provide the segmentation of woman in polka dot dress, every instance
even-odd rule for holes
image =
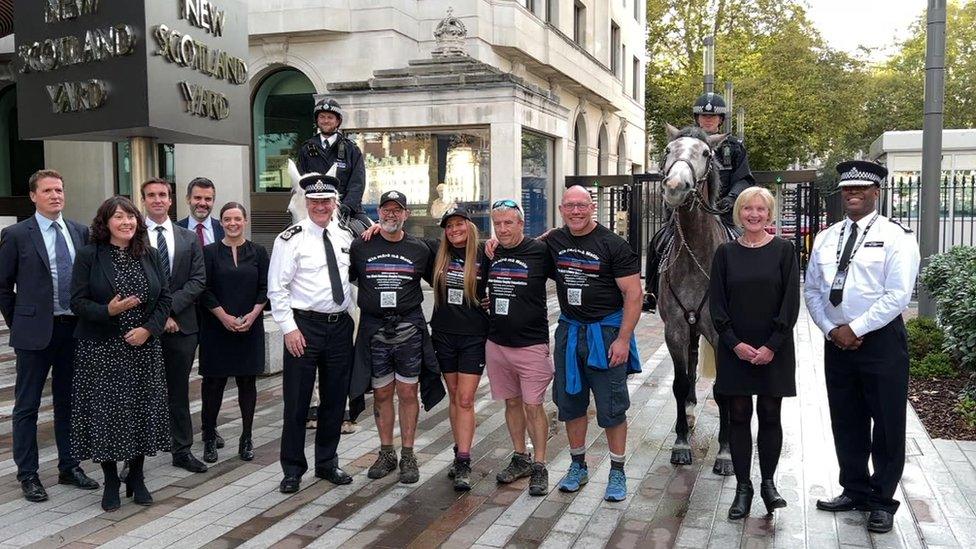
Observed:
[[[105,201],[98,210],[91,226],[91,244],[78,251],[73,271],[71,309],[79,318],[76,330],[75,370],[72,387],[71,447],[74,457],[80,460],[90,459],[101,464],[105,476],[102,508],[110,512],[120,507],[118,461],[127,461],[126,495],[142,506],[152,504],[152,498],[145,485],[143,471],[144,456],[169,450],[170,434],[163,357],[159,337],[163,330],[171,302],[167,284],[168,277],[159,254],[149,246],[145,222],[131,201],[123,197],[114,197]]]

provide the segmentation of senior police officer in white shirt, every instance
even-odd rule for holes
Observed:
[[[825,374],[832,427],[843,492],[837,498],[817,501],[818,509],[829,511],[869,510],[868,530],[881,533],[890,531],[899,502],[892,498],[904,468],[907,394],[909,365],[906,330],[901,316],[911,299],[920,262],[919,248],[911,231],[879,214],[876,209],[881,183],[887,176],[887,169],[871,162],[851,161],[838,164],[839,184],[847,217],[816,236],[806,273],[804,295],[810,315],[825,336]],[[869,476],[868,459],[875,469]]]
[[[269,267],[268,294],[274,318],[284,335],[283,388],[284,408],[280,460],[284,476],[279,488],[282,493],[298,492],[302,476],[308,467],[304,452],[306,417],[317,372],[320,401],[315,440],[315,475],[336,484],[349,484],[353,479],[338,466],[337,450],[344,413],[353,359],[353,321],[348,312],[353,303],[349,277],[349,250],[353,236],[332,220],[338,198],[336,177],[312,172],[303,176],[299,183],[305,193],[308,218],[284,231],[275,241]]]

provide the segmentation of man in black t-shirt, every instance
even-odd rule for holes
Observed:
[[[626,241],[593,220],[595,207],[587,190],[577,185],[565,191],[560,208],[565,226],[549,233],[545,240],[554,265],[558,297],[562,311],[555,337],[555,381],[552,394],[559,412],[559,419],[566,423],[572,461],[571,467],[559,485],[560,491],[575,492],[589,480],[585,459],[585,446],[590,396],[591,391],[596,404],[598,426],[605,429],[610,451],[611,470],[605,496],[606,501],[622,501],[626,496],[626,478],[623,470],[627,431],[626,412],[629,407],[629,395],[626,380],[628,374],[641,371],[633,332],[640,315],[642,296],[638,258]]]
[[[357,360],[360,348],[364,348],[371,372],[376,421],[381,441],[381,449],[376,461],[368,471],[368,478],[382,478],[397,469],[398,461],[393,445],[393,429],[395,418],[393,399],[395,391],[398,398],[402,446],[399,481],[411,485],[419,480],[419,471],[413,448],[419,412],[418,384],[429,336],[421,307],[423,299],[421,280],[431,268],[431,251],[424,242],[403,232],[403,226],[409,214],[405,196],[395,190],[382,194],[379,209],[381,234],[367,241],[359,239],[353,242],[350,252],[351,280],[358,280],[358,303],[361,313],[360,325],[357,337]]]
[[[518,204],[510,200],[502,200],[494,203],[491,214],[496,237],[500,244],[486,265],[490,310],[489,334],[485,352],[493,400],[505,400],[507,422],[515,452],[509,465],[497,475],[497,481],[506,484],[530,475],[529,493],[535,497],[548,493],[548,473],[544,462],[548,433],[548,423],[543,404],[546,391],[553,377],[553,367],[549,349],[549,338],[546,283],[551,274],[551,262],[545,243],[524,237],[524,216]],[[527,450],[525,440],[526,429],[535,449],[534,462]]]

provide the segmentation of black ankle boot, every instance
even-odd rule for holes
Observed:
[[[240,458],[244,461],[250,461],[254,459],[253,444],[250,436],[245,436],[241,435],[239,442],[239,454]]]
[[[765,479],[761,481],[760,492],[761,497],[766,507],[768,513],[772,514],[775,509],[787,507],[787,503],[778,492],[775,486],[773,479]]]
[[[729,510],[728,517],[731,520],[737,520],[749,515],[750,513],[754,492],[751,481],[737,483],[735,497]]]
[[[216,463],[218,460],[217,443],[215,438],[211,440],[205,440],[204,445],[203,460],[208,463]]]
[[[109,512],[120,509],[121,503],[119,494],[120,482],[116,462],[102,462],[101,465],[104,474],[103,489],[103,494],[101,502],[101,506],[104,511]]]
[[[125,481],[126,487],[126,497],[132,497],[134,503],[146,506],[153,504],[153,499],[145,484],[143,471],[144,455],[129,461],[129,473]]]

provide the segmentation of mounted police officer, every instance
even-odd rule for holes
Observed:
[[[732,215],[732,207],[741,192],[756,183],[749,166],[747,152],[742,141],[730,134],[715,148],[715,158],[719,164],[720,186],[719,198],[716,204],[717,209],[726,211],[720,218],[730,232],[735,231]],[[673,226],[669,221],[652,238],[647,247],[647,254],[644,310],[653,312],[656,307],[660,259],[673,234]],[[724,98],[719,94],[711,92],[700,95],[692,107],[695,124],[711,135],[719,134],[728,112]]]
[[[331,98],[325,98],[317,101],[312,114],[319,132],[303,143],[299,151],[298,160],[298,169],[302,175],[311,172],[324,174],[329,173],[334,164],[337,169],[338,190],[340,197],[339,210],[344,217],[361,218],[366,226],[370,224],[362,209],[362,199],[365,189],[365,167],[362,153],[358,146],[339,131],[343,118],[343,112],[337,101]]]

